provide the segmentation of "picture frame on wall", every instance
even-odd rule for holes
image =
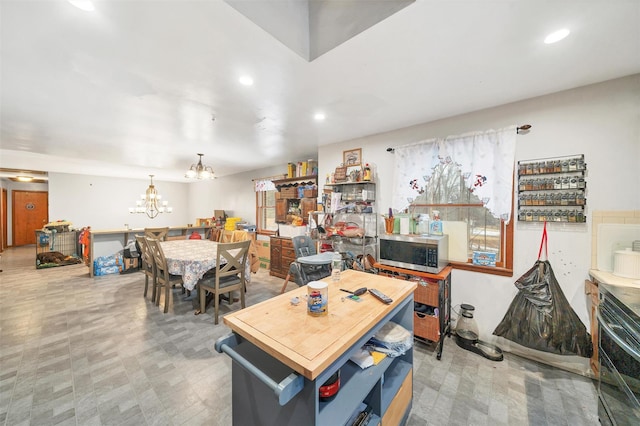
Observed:
[[[343,165],[348,167],[353,166],[357,166],[361,164],[362,158],[362,149],[360,148],[348,150],[343,151]]]
[[[346,178],[347,182],[360,182],[362,179],[362,170],[361,166],[348,166],[346,172]]]

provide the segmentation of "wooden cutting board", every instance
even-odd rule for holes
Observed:
[[[306,285],[260,303],[224,316],[224,323],[235,332],[308,379],[313,380],[333,362],[415,290],[416,284],[412,282],[399,280],[352,270],[342,271],[340,281],[334,283],[329,276],[322,281],[328,283],[329,290],[328,315],[320,317],[315,317],[308,314],[305,296],[307,292]],[[339,290],[343,288],[352,291],[361,287],[376,288],[393,299],[393,304],[386,305],[368,293],[361,296],[361,302],[356,302],[347,298],[350,294]],[[291,304],[291,299],[297,296],[302,301],[297,305]]]

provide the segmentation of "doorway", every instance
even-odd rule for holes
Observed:
[[[7,231],[8,227],[7,216],[7,203],[8,199],[7,194],[7,190],[4,188],[2,188],[2,200],[1,198],[2,207],[0,211],[1,216],[0,223],[0,230],[2,237],[0,243],[0,252],[4,251],[8,246],[7,236],[8,232]]]
[[[22,191],[14,190],[12,193],[12,213],[13,245],[14,247],[36,243],[35,231],[41,229],[48,221],[48,192],[44,191]]]

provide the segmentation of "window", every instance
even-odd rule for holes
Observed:
[[[473,270],[481,269],[485,272],[511,276],[509,272],[512,268],[513,237],[513,219],[507,225],[504,219],[496,218],[485,206],[487,199],[481,200],[465,183],[468,178],[456,163],[439,163],[434,169],[432,176],[428,178],[423,188],[418,189],[418,196],[414,199],[409,198],[410,205],[409,210],[413,217],[426,213],[432,219],[436,212],[443,221],[454,223],[463,223],[467,230],[467,262],[453,262],[455,268]],[[497,268],[480,267],[470,263],[474,251],[479,251],[495,253],[497,261]]]
[[[275,196],[276,190],[268,190],[264,191],[256,192],[257,206],[256,205],[257,217],[257,232],[270,233],[278,229],[275,219]]]
[[[407,210],[414,215],[426,212],[432,219],[436,211],[442,220],[449,223],[449,237],[450,254],[458,261],[451,261],[455,268],[478,271],[508,276],[512,276],[513,234],[513,186],[516,126],[503,129],[469,133],[464,135],[428,140],[395,148],[393,207],[399,211]],[[496,253],[496,267],[472,265],[471,260],[474,250]]]
[[[275,195],[277,191],[271,179],[274,178],[262,178],[264,179],[255,180],[256,200],[256,228],[257,233],[268,234],[274,234],[278,227],[276,223],[275,214]]]

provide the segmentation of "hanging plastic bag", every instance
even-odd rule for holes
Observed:
[[[548,260],[540,261],[543,245],[548,259],[547,236],[546,223],[545,221],[538,259],[533,267],[517,280],[514,285],[520,290],[509,307],[504,317],[494,331],[494,335],[500,336],[526,347],[546,352],[563,355],[577,355],[585,357],[591,357],[593,351],[591,337],[583,324],[565,297]]]

